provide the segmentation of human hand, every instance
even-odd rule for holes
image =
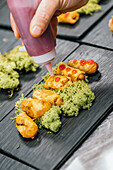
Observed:
[[[40,4],[37,9],[35,14],[31,21],[30,26],[30,32],[33,37],[38,37],[42,35],[45,31],[50,23],[51,28],[55,39],[56,39],[57,31],[57,16],[61,14],[62,13],[73,11],[81,7],[87,3],[89,1],[87,0],[53,0],[42,0]],[[14,20],[11,13],[10,17],[11,21],[11,25],[13,30],[16,37],[16,38],[20,38],[20,35],[18,29]]]

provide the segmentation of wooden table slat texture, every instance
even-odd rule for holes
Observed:
[[[113,50],[113,34],[110,30],[108,26],[109,20],[109,18],[110,20],[113,14],[113,9],[112,9],[96,26],[97,27],[95,27],[81,40],[84,42],[90,43],[95,45],[99,45],[100,46],[109,48]]]
[[[2,120],[4,116],[10,112],[14,107],[15,103],[21,95],[23,92],[26,96],[32,89],[32,86],[36,83],[40,82],[42,79],[41,77],[45,74],[46,70],[45,66],[40,66],[42,67],[38,67],[36,72],[31,72],[20,74],[20,84],[19,91],[15,91],[13,97],[11,98],[8,97],[7,89],[5,92],[4,90],[0,92],[0,120]],[[75,49],[80,45],[77,43],[61,40],[58,39],[57,42],[56,50],[57,52],[56,58],[52,61],[52,66],[56,65],[58,63],[66,57]],[[0,46],[0,52],[1,50],[3,54],[6,51],[10,51],[11,49],[17,45],[21,44],[21,41],[14,38],[13,40],[14,34],[12,38],[12,31],[11,33],[11,37],[8,31],[8,37],[6,36],[8,40],[8,44],[7,42],[3,47],[2,49]],[[4,35],[5,33],[7,36],[7,31],[4,31]],[[0,39],[0,44],[2,44],[1,40]],[[10,39],[12,42],[9,43]],[[3,34],[3,32],[1,33]],[[8,38],[9,37],[11,38]],[[10,44],[12,45],[9,45]]]
[[[92,47],[88,46],[82,45],[65,60],[67,61],[71,59],[75,59],[75,55],[77,59],[84,59],[82,58],[88,59],[93,58],[99,65],[99,72],[89,78],[92,91],[95,93],[95,100],[92,107],[88,110],[81,110],[78,117],[70,118],[62,118],[62,127],[60,131],[56,134],[52,133],[48,135],[47,130],[43,129],[40,130],[38,135],[37,135],[36,139],[32,140],[23,139],[19,134],[15,126],[15,120],[11,120],[12,114],[10,114],[2,121],[0,126],[1,130],[1,134],[0,145],[2,150],[10,154],[23,161],[32,165],[37,168],[45,170],[50,170],[56,167],[59,168],[60,164],[61,163],[68,158],[69,155],[77,148],[78,144],[83,141],[84,136],[88,136],[92,129],[94,129],[97,125],[102,119],[102,118],[108,114],[108,110],[113,106],[113,95],[112,91],[113,87],[113,71],[112,67],[113,59],[113,52],[106,50]],[[20,144],[20,147],[17,151],[17,145]],[[38,142],[37,140],[38,137]]]
[[[7,0],[0,0],[0,7],[1,9],[4,5],[6,1]]]
[[[16,40],[15,36],[14,38],[14,33],[12,31],[8,31],[7,29],[7,31],[3,29],[0,29],[0,51],[3,55],[7,50],[6,49],[13,44]]]
[[[32,168],[17,161],[13,159],[1,154],[0,157],[0,170],[34,170],[34,168]]]
[[[2,4],[1,2],[0,13],[0,26],[2,27],[6,27],[11,28],[10,19],[10,11],[8,7],[7,2],[4,1],[6,0],[4,0]]]
[[[94,12],[94,14],[90,16],[91,15],[81,15],[79,20],[73,25],[61,23],[62,24],[58,24],[58,37],[66,38],[71,39],[76,39],[76,38],[78,39],[82,37],[84,35],[95,25],[96,25],[97,21],[101,19],[107,11],[108,11],[112,8],[113,4],[113,0],[103,0],[101,1],[100,2],[101,7],[102,5],[102,10],[98,12]]]

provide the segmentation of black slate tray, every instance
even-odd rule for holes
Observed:
[[[56,134],[52,133],[48,135],[47,130],[43,129],[40,130],[38,135],[37,135],[36,139],[32,140],[27,140],[22,138],[18,133],[15,126],[15,120],[11,120],[11,114],[10,114],[2,120],[0,127],[1,129],[1,137],[0,142],[1,150],[5,153],[11,155],[17,159],[15,160],[20,160],[24,162],[28,165],[31,166],[31,165],[38,169],[49,170],[54,169],[58,169],[71,154],[76,150],[78,146],[92,131],[102,121],[104,117],[108,115],[111,108],[113,108],[113,95],[112,91],[113,87],[113,71],[112,67],[113,59],[113,52],[102,49],[92,47],[88,46],[82,45],[74,52],[68,57],[66,61],[77,58],[78,59],[93,59],[97,61],[99,65],[99,71],[94,75],[89,77],[90,83],[92,90],[95,94],[96,98],[90,110],[81,110],[79,115],[77,117],[69,118],[63,118],[62,123],[62,127],[60,131]],[[20,144],[20,148],[18,150],[16,149],[18,144]],[[38,137],[38,142],[37,140]]]
[[[15,160],[4,155],[0,155],[0,170],[15,170],[13,169],[18,170],[34,170],[34,168],[32,168],[17,161],[15,161]]]
[[[99,46],[108,48],[113,50],[113,34],[110,30],[108,26],[109,20],[109,18],[110,20],[113,14],[113,9],[102,19],[103,20],[99,22],[94,29],[93,29],[86,35],[82,41],[84,42],[91,43],[95,45],[99,45]]]
[[[100,3],[101,7],[102,5],[102,10],[98,12],[95,12],[92,16],[88,15],[81,15],[79,21],[73,25],[69,24],[62,24],[64,23],[58,24],[58,37],[62,38],[75,39],[79,39],[81,38],[93,27],[113,6],[113,0],[101,0]]]
[[[41,80],[42,75],[46,72],[46,70],[45,66],[42,66],[38,67],[36,72],[22,73],[20,73],[20,85],[19,90],[17,93],[15,90],[13,97],[9,99],[7,91],[8,90],[4,91],[4,90],[0,92],[0,120],[2,120],[6,114],[8,114],[14,107],[15,103],[21,95],[23,92],[26,95],[30,92],[33,85]],[[57,54],[55,60],[52,61],[52,65],[54,65],[59,62],[66,57],[75,49],[80,45],[77,43],[61,40],[58,39],[57,42],[56,50]],[[6,44],[3,48],[1,48],[2,53],[6,52],[4,51],[9,51],[14,47],[17,45],[21,44],[21,40],[16,40],[15,37],[11,44],[8,42],[10,44]],[[9,36],[9,31],[8,33],[8,38]],[[6,34],[7,36],[7,32],[5,31]],[[12,31],[11,34],[12,36]]]

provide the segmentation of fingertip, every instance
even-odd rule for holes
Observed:
[[[51,1],[51,2],[48,6],[48,0],[43,0],[45,1],[41,1],[32,20],[30,24],[30,32],[32,36],[37,37],[41,36],[45,31],[47,28],[49,24],[51,19],[55,12],[57,7],[57,3],[56,2],[58,1]]]
[[[30,33],[33,37],[38,37],[41,36],[43,34],[42,28],[36,24],[34,24],[34,25],[33,24],[30,24]],[[33,25],[33,26],[32,25]]]
[[[19,33],[16,31],[14,31],[14,34],[17,39],[19,39],[21,37]]]

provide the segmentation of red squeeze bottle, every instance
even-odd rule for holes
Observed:
[[[13,16],[17,26],[23,42],[25,46],[25,48],[30,56],[32,56],[34,60],[37,64],[44,64],[52,77],[53,75],[52,67],[51,65],[51,61],[55,58],[56,54],[55,49],[55,41],[49,24],[48,29],[39,37],[33,37],[30,33],[30,23],[35,13],[37,8],[39,5],[41,1],[42,0],[7,0],[8,5],[11,12]]]

